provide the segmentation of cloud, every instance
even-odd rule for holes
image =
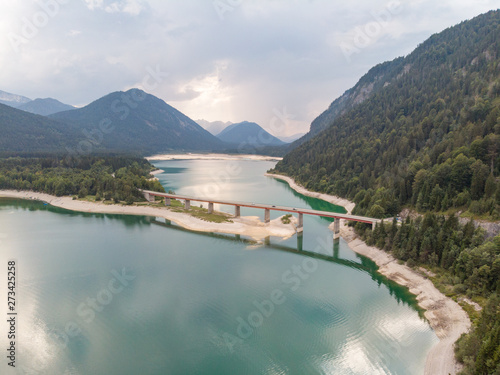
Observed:
[[[143,9],[144,1],[132,0],[109,1],[101,0],[85,0],[88,9],[92,10],[101,9],[108,13],[126,13],[132,15],[136,15],[140,14]]]
[[[68,36],[73,37],[80,35],[82,32],[79,30],[70,30],[67,34]]]
[[[61,3],[60,8],[34,36],[21,45],[18,52],[14,51],[7,37],[11,33],[21,34],[24,20],[44,11],[38,2],[6,2],[0,22],[0,89],[30,97],[53,97],[74,105],[83,105],[111,92],[141,85],[148,73],[148,67],[157,67],[170,75],[156,84],[151,93],[165,100],[192,118],[238,122],[245,120],[254,121],[269,129],[275,110],[286,108],[294,118],[285,131],[291,134],[307,130],[312,120],[374,65],[408,53],[432,34],[497,6],[492,0],[469,1],[465,0],[436,2],[429,0],[401,1],[402,9],[387,20],[382,14],[393,0],[374,2],[370,0],[340,1],[273,0],[236,1],[220,0],[233,7],[221,19],[210,0],[85,0]],[[348,61],[341,47],[342,42],[354,45],[357,29],[373,35]]]
[[[85,0],[85,2],[90,10],[99,9],[103,7],[103,0]]]

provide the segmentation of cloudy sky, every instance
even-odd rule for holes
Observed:
[[[193,119],[232,121],[255,121],[268,130],[277,112],[286,112],[291,119],[284,136],[307,130],[312,120],[374,65],[409,53],[430,35],[462,21],[500,6],[499,0],[182,0],[0,0],[0,90],[35,98],[52,97],[72,105],[82,106],[110,92],[139,87],[161,98]]]

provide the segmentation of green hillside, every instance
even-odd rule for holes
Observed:
[[[458,25],[430,38],[407,57],[394,61],[400,68],[392,70],[383,87],[369,98],[332,122],[328,128],[290,153],[276,167],[274,171],[292,176],[310,189],[350,198],[357,203],[357,212],[377,217],[393,216],[405,205],[412,205],[421,210],[446,211],[451,208],[470,210],[475,214],[500,218],[500,190],[496,181],[500,171],[500,98],[499,57],[500,45],[500,12],[495,11]]]
[[[79,135],[78,128],[73,126],[38,115],[33,114],[16,109],[6,105],[0,104],[0,156],[6,154],[27,153],[54,152],[63,153],[65,150],[65,146],[71,146],[75,144],[74,139]]]
[[[173,150],[200,151],[210,151],[224,148],[223,142],[218,139],[189,118],[160,99],[137,89],[133,89],[126,92],[115,92],[107,95],[82,108],[53,114],[51,118],[77,126],[86,132],[90,136],[80,133],[80,141],[91,141],[95,136],[96,149],[103,149],[114,151],[136,152],[145,155]],[[110,133],[91,135],[102,127],[103,120],[108,125],[104,126]]]
[[[500,214],[500,11],[493,11],[431,37],[408,56],[379,66],[364,78],[370,78],[377,69],[385,69],[380,79],[383,85],[374,85],[369,97],[350,107],[338,102],[317,120],[315,124],[328,124],[324,130],[311,127],[311,133],[318,129],[318,134],[289,153],[271,172],[290,175],[309,189],[348,198],[357,203],[353,213],[382,218],[396,216],[405,207],[425,215],[398,224],[395,219],[389,224],[380,225],[373,231],[361,224],[356,224],[356,230],[367,243],[391,252],[394,257],[410,266],[424,266],[432,271],[432,280],[445,295],[461,301],[474,323],[471,333],[462,337],[455,346],[456,358],[466,366],[460,374],[500,374],[500,235],[492,239],[485,239],[485,232],[471,221],[461,224],[456,215],[499,221]],[[483,311],[477,312],[464,301],[466,297],[483,306]]]

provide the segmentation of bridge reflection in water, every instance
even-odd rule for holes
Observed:
[[[323,240],[323,242],[318,244],[317,248],[321,249],[322,253],[304,249],[303,245],[304,235],[297,235],[297,245],[295,248],[277,243],[273,243],[270,237],[266,238],[263,244],[263,248],[286,252],[321,260],[353,269],[367,274],[381,287],[382,285],[388,288],[389,293],[400,303],[406,304],[416,311],[417,311],[420,317],[425,320],[424,314],[424,310],[419,307],[415,295],[411,294],[407,288],[400,285],[378,273],[378,267],[373,261],[366,257],[355,253],[357,261],[341,258],[340,255],[341,246],[348,246],[340,239],[335,239],[329,242]],[[232,235],[208,232],[193,231],[171,223],[171,221],[161,218],[147,217],[152,224],[165,227],[172,230],[194,233],[201,236],[204,236],[223,241],[233,241],[247,244],[251,246],[259,245],[259,242],[247,238],[243,238],[239,235]]]

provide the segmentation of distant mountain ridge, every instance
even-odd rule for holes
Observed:
[[[142,154],[149,154],[173,150],[198,151],[207,151],[220,150],[225,147],[224,143],[218,139],[192,120],[160,99],[141,90],[133,89],[126,92],[114,92],[99,99],[82,108],[57,113],[49,116],[50,118],[78,126],[88,132],[98,128],[103,121],[111,122],[112,134],[101,138],[99,144],[100,148],[125,152],[136,152]]]
[[[10,106],[15,108],[31,101],[32,100],[28,98],[20,95],[13,94],[3,91],[0,90],[0,103],[6,105]]]
[[[183,114],[160,99],[137,89],[133,89],[126,92],[115,92],[107,95],[82,108],[64,111],[45,116],[37,115],[5,105],[0,104],[0,153],[4,155],[49,153],[77,153],[85,155],[92,153],[131,153],[145,155],[173,151],[222,151],[228,146]],[[48,100],[42,100],[42,104],[46,104]],[[56,106],[61,108],[59,101]]]
[[[194,121],[197,123],[212,134],[212,135],[216,135],[218,134],[228,126],[229,126],[233,123],[231,122],[216,121],[212,122],[201,119]]]
[[[76,147],[75,140],[82,136],[78,128],[64,123],[53,120],[43,116],[32,114],[0,103],[0,136],[0,154],[7,154],[44,153],[48,152],[63,153],[66,146]]]
[[[217,135],[217,138],[225,142],[236,145],[248,146],[256,148],[271,146],[281,146],[286,144],[276,137],[267,132],[267,131],[257,124],[252,122],[244,121],[244,122],[233,124],[227,127]]]
[[[303,133],[297,133],[290,136],[278,136],[277,138],[286,143],[291,143],[299,139],[305,135],[307,133],[301,132]]]
[[[353,87],[312,123],[310,136],[319,129],[316,135],[287,154],[276,166],[275,171],[292,177],[309,189],[348,198],[356,202],[356,214],[380,217],[397,215],[401,205],[413,205],[422,210],[446,211],[452,207],[469,208],[480,214],[496,209],[500,218],[500,72],[500,11],[496,10],[461,23],[429,38],[407,56],[375,67],[356,86],[372,89],[360,91],[359,101]],[[488,200],[498,182],[499,201]],[[348,100],[353,106],[339,105]],[[328,125],[328,115],[334,120]]]
[[[46,116],[56,113],[64,111],[71,110],[75,109],[75,107],[63,103],[55,99],[51,98],[46,98],[42,99],[38,98],[34,100],[23,104],[17,107],[18,109],[35,114]]]

